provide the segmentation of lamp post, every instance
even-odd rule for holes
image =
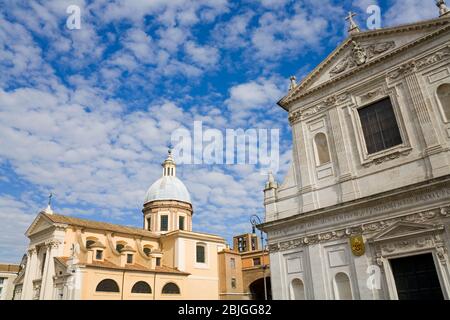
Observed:
[[[261,238],[262,258],[262,268],[263,272],[264,290],[264,296],[266,301],[268,299],[267,294],[266,275],[265,271],[266,267],[264,257],[265,253],[264,242],[263,232],[264,231],[260,230],[261,234]],[[252,215],[250,218],[250,221],[252,225],[252,230],[255,235],[256,232],[256,225],[258,225],[262,223],[260,217],[256,215]]]

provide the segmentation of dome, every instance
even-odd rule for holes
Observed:
[[[186,187],[182,181],[176,177],[176,165],[173,158],[170,149],[168,155],[168,156],[162,165],[163,167],[163,175],[161,178],[151,185],[146,194],[144,205],[145,204],[152,201],[163,200],[176,200],[186,202],[191,204],[191,201],[189,193]]]
[[[175,176],[163,176],[154,183],[151,186],[147,191],[144,204],[152,201],[161,200],[176,200],[191,203],[190,195],[186,187],[182,181]]]

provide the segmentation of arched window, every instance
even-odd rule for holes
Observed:
[[[131,291],[133,293],[147,294],[151,294],[152,293],[151,288],[149,284],[143,281],[139,281],[134,284]]]
[[[98,292],[112,292],[116,293],[120,292],[118,284],[114,280],[110,279],[104,279],[97,285],[96,290]]]
[[[297,279],[293,279],[291,283],[290,290],[291,296],[290,294],[291,300],[305,300],[305,294],[304,285],[302,281],[300,279],[296,278]]]
[[[330,162],[330,157],[327,139],[326,135],[323,133],[317,133],[314,138],[315,149],[316,155],[316,161],[318,165],[322,165],[327,163]]]
[[[334,283],[335,291],[335,296],[336,300],[351,300],[353,299],[352,294],[351,285],[349,277],[345,273],[341,272],[340,272],[335,275]]]
[[[196,246],[196,262],[199,263],[206,263],[206,245],[202,243],[198,243]]]
[[[447,121],[450,121],[450,84],[443,84],[439,86],[437,90],[437,94],[439,98],[441,106],[442,109]]]
[[[174,283],[172,282],[168,282],[170,283],[165,284],[162,290],[162,293],[165,294],[180,294],[180,290],[178,286]]]

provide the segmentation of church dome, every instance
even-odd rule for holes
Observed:
[[[182,181],[176,177],[176,166],[171,153],[170,150],[168,157],[162,165],[164,169],[163,170],[163,176],[151,185],[146,194],[144,204],[154,201],[163,200],[175,200],[185,202],[191,204],[191,200],[190,195],[186,187]]]
[[[158,200],[176,200],[191,203],[190,195],[185,185],[181,180],[174,176],[164,176],[151,185],[146,194],[145,203]]]

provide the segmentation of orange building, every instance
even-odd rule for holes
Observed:
[[[270,271],[269,264],[270,266],[268,250],[261,250],[260,239],[254,232],[233,237],[233,249],[227,248],[219,253],[219,263],[220,285],[219,283],[220,298],[226,300],[243,299],[264,300],[267,295],[267,299],[271,299]]]

